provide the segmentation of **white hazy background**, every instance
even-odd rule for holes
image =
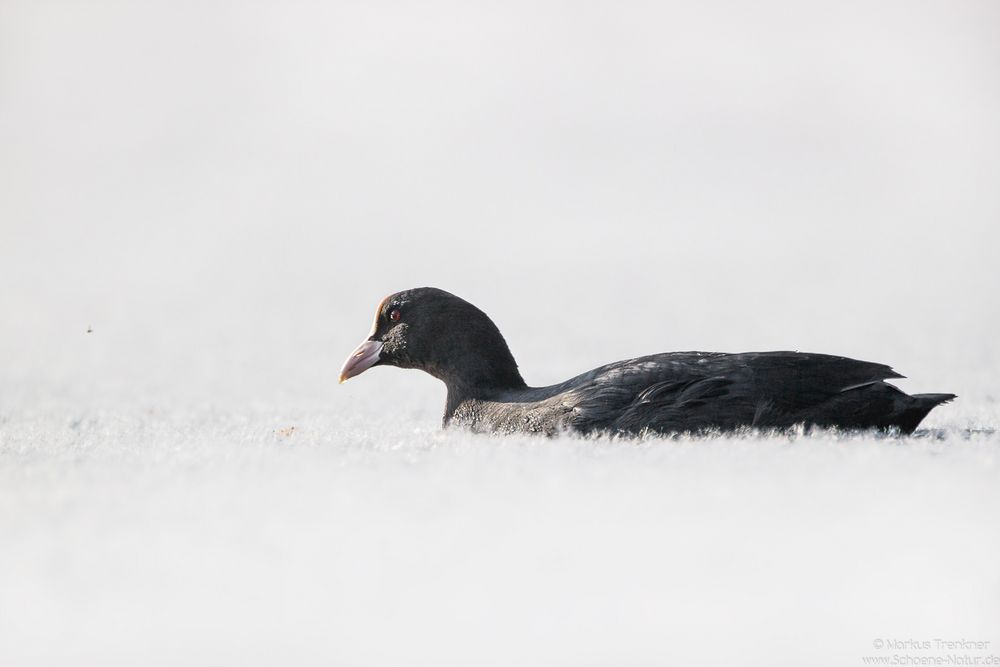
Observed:
[[[0,0],[0,665],[461,665],[860,664],[877,639],[983,639],[1000,655],[1000,411],[997,382],[1000,371],[1000,5],[989,0],[924,2],[221,2]],[[475,437],[438,431],[444,387],[423,374],[378,368],[338,388],[338,365],[368,331],[375,304],[387,293],[424,284],[445,288],[479,305],[499,323],[530,384],[550,384],[614,359],[674,349],[822,351],[889,363],[907,376],[903,389],[960,394],[924,422],[933,435],[915,439],[818,437],[679,439],[628,442]]]

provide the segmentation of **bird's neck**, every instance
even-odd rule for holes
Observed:
[[[508,351],[506,356],[510,359],[471,360],[461,368],[448,368],[432,373],[444,382],[447,388],[447,398],[444,419],[445,424],[449,423],[458,408],[465,403],[472,401],[485,401],[494,400],[510,392],[528,388],[519,372],[513,358]]]
[[[527,386],[518,370],[517,364],[505,340],[493,322],[480,311],[474,309],[469,313],[465,313],[461,329],[446,328],[442,330],[431,352],[421,365],[422,369],[446,383],[448,394],[445,417],[446,424],[459,405],[468,400],[490,400],[509,392],[523,389]]]
[[[513,390],[523,389],[527,386],[515,365],[501,370],[487,367],[456,369],[456,372],[437,372],[431,373],[444,382],[447,388],[449,397],[453,397],[458,401],[469,399],[490,399],[501,393]]]

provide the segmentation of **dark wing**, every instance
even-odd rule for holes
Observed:
[[[776,352],[735,354],[687,352],[656,355],[612,364],[581,377],[562,395],[563,405],[570,410],[566,418],[567,425],[584,432],[601,431],[637,433],[644,431],[665,432],[693,432],[715,429],[728,430],[745,426],[767,428],[786,427],[802,422],[837,425],[837,410],[830,412],[836,405],[849,404],[855,409],[866,387],[876,384],[894,390],[880,380],[900,376],[887,366],[835,356],[792,352]],[[843,394],[860,390],[853,401],[844,401]]]
[[[563,404],[571,410],[566,419],[567,425],[584,432],[601,431],[636,433],[646,430],[662,432],[694,431],[727,426],[719,420],[731,422],[752,419],[753,405],[748,396],[742,394],[747,385],[744,377],[746,370],[731,366],[720,367],[719,361],[733,355],[694,352],[661,354],[624,361],[598,369],[563,395]]]

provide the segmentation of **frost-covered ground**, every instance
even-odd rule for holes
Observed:
[[[6,414],[0,435],[0,506],[4,547],[0,555],[0,652],[5,664],[497,664],[858,664],[877,638],[995,640],[1000,608],[999,436],[986,435],[883,439],[825,436],[624,442],[473,437],[424,427],[431,416],[408,410],[392,423],[372,422],[376,415],[310,410],[163,413],[130,410]]]
[[[1000,267],[1000,98],[998,8],[992,3],[609,3],[266,3],[7,0],[0,4],[0,659],[0,665],[462,665],[861,664],[864,656],[1000,655]],[[902,389],[960,395],[930,415],[923,437],[757,436],[631,441],[476,437],[438,430],[444,388],[420,373],[378,368],[337,387],[337,367],[369,329],[373,307],[387,292],[436,285],[470,299],[497,320],[530,384],[550,384],[606,362],[657,351],[802,349],[886,362],[908,376]],[[987,650],[878,649],[875,641],[991,641]]]

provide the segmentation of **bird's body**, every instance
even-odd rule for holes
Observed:
[[[548,387],[527,387],[500,332],[483,312],[451,294],[429,287],[393,294],[380,304],[372,334],[345,363],[342,381],[374,365],[383,364],[420,368],[443,380],[449,390],[443,424],[490,432],[527,432],[553,434],[561,432],[629,434],[729,431],[741,428],[784,429],[799,425],[852,429],[894,429],[911,433],[932,408],[955,397],[951,394],[906,394],[884,380],[903,377],[887,366],[836,356],[795,352],[756,352],[736,354],[699,352],[664,353],[612,363]]]
[[[949,394],[908,395],[882,380],[901,377],[886,366],[827,355],[787,352],[741,353],[673,352],[627,360],[603,366],[559,384],[538,388],[528,387],[483,395],[458,397],[445,413],[445,425],[456,424],[487,432],[601,432],[624,434],[728,431],[741,428],[782,429],[802,424],[847,429],[894,428],[910,433],[931,408],[954,397]]]

